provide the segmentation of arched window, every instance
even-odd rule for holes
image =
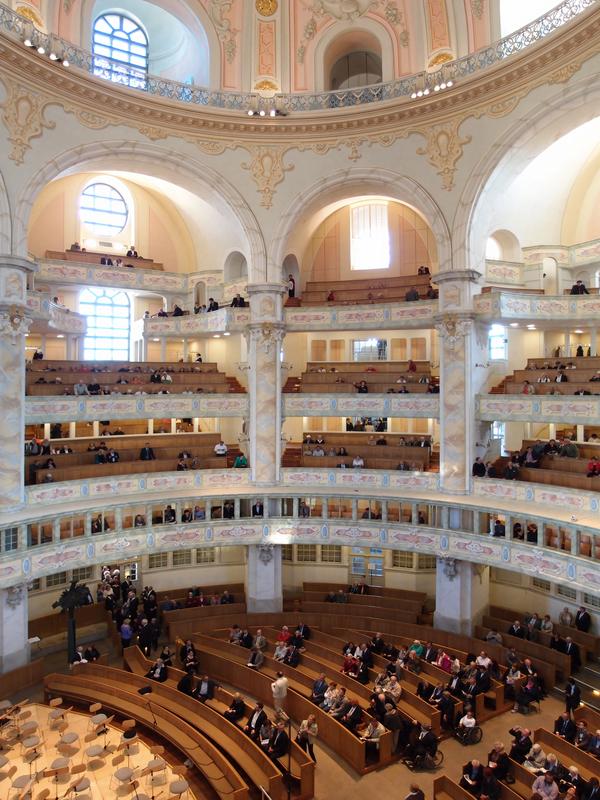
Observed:
[[[87,331],[84,341],[84,360],[128,360],[130,348],[130,301],[126,292],[118,289],[106,289],[98,287],[84,289],[79,295],[79,312],[87,317]]]
[[[85,188],[80,197],[80,216],[81,222],[97,233],[101,234],[112,235],[120,233],[126,225],[128,217],[128,208],[123,196],[111,185],[99,182],[91,184]]]
[[[97,18],[93,26],[92,47],[94,59],[93,73],[108,80],[143,90],[146,86],[146,77],[148,69],[148,39],[139,24],[129,17],[115,13],[108,13]]]
[[[387,202],[370,202],[350,206],[350,230],[351,270],[386,269],[390,267],[390,246],[388,224],[388,215]]]

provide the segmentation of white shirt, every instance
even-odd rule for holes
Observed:
[[[285,698],[287,696],[288,682],[287,677],[282,677],[274,681],[271,685],[273,696],[274,698],[281,699]]]
[[[466,715],[460,719],[459,725],[467,728],[471,728],[475,727],[476,723],[475,717],[469,717]]]
[[[214,450],[215,454],[219,455],[223,455],[227,454],[227,448],[226,444],[222,443],[217,443],[214,448]]]

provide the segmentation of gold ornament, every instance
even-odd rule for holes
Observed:
[[[256,0],[256,4],[255,2],[257,12],[262,16],[267,17],[272,16],[277,10],[278,4],[277,0]]]

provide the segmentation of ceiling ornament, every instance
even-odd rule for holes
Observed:
[[[26,151],[31,147],[31,140],[42,135],[44,129],[55,129],[55,122],[48,122],[45,118],[45,109],[52,101],[48,96],[29,91],[19,84],[3,78],[7,91],[7,96],[5,100],[0,106],[2,110],[2,118],[8,132],[8,138],[12,145],[12,149],[8,157],[18,165],[23,163]]]
[[[257,146],[245,147],[250,151],[251,161],[242,163],[240,167],[250,171],[262,197],[261,205],[266,208],[271,208],[273,195],[275,191],[275,187],[283,180],[285,173],[290,171],[295,167],[292,165],[284,166],[283,157],[287,149],[283,146]]]
[[[255,6],[258,13],[262,16],[267,17],[271,16],[276,13],[278,8],[278,4],[277,0],[256,0]]]
[[[29,20],[38,28],[42,30],[44,28],[44,24],[42,20],[39,16],[34,10],[29,7],[25,6],[18,6],[16,9],[16,13],[25,18]]]
[[[258,91],[277,92],[278,91],[278,87],[276,83],[270,80],[265,79],[256,83],[254,87],[255,90]]]
[[[373,7],[379,5],[379,0],[313,0],[309,6],[311,11],[315,14],[321,16],[330,16],[338,20],[353,21],[362,16]]]
[[[219,39],[222,43],[225,57],[228,63],[232,63],[235,58],[237,50],[237,37],[238,31],[232,27],[231,22],[225,15],[231,10],[233,0],[210,0],[210,4],[208,9],[211,20],[215,27]]]
[[[485,7],[485,0],[471,0],[471,9],[474,16],[478,19],[482,19]]]
[[[442,187],[449,192],[454,186],[454,178],[456,170],[456,164],[463,154],[463,147],[471,141],[471,136],[461,137],[459,133],[460,120],[455,119],[441,125],[432,126],[421,132],[426,138],[426,145],[417,149],[417,154],[426,156],[429,163],[437,169],[437,174],[442,177]]]
[[[427,69],[430,70],[437,68],[446,63],[454,60],[455,56],[449,51],[444,51],[437,54],[430,59],[427,65]]]

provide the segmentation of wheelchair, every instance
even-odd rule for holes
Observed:
[[[461,729],[460,727],[455,728],[454,733],[454,737],[464,746],[477,744],[481,741],[483,734],[482,728],[476,724],[474,727]]]
[[[416,756],[414,759],[403,759],[403,763],[412,771],[421,770],[431,771],[439,768],[443,764],[444,758],[444,753],[438,748],[433,756],[428,753]]]

